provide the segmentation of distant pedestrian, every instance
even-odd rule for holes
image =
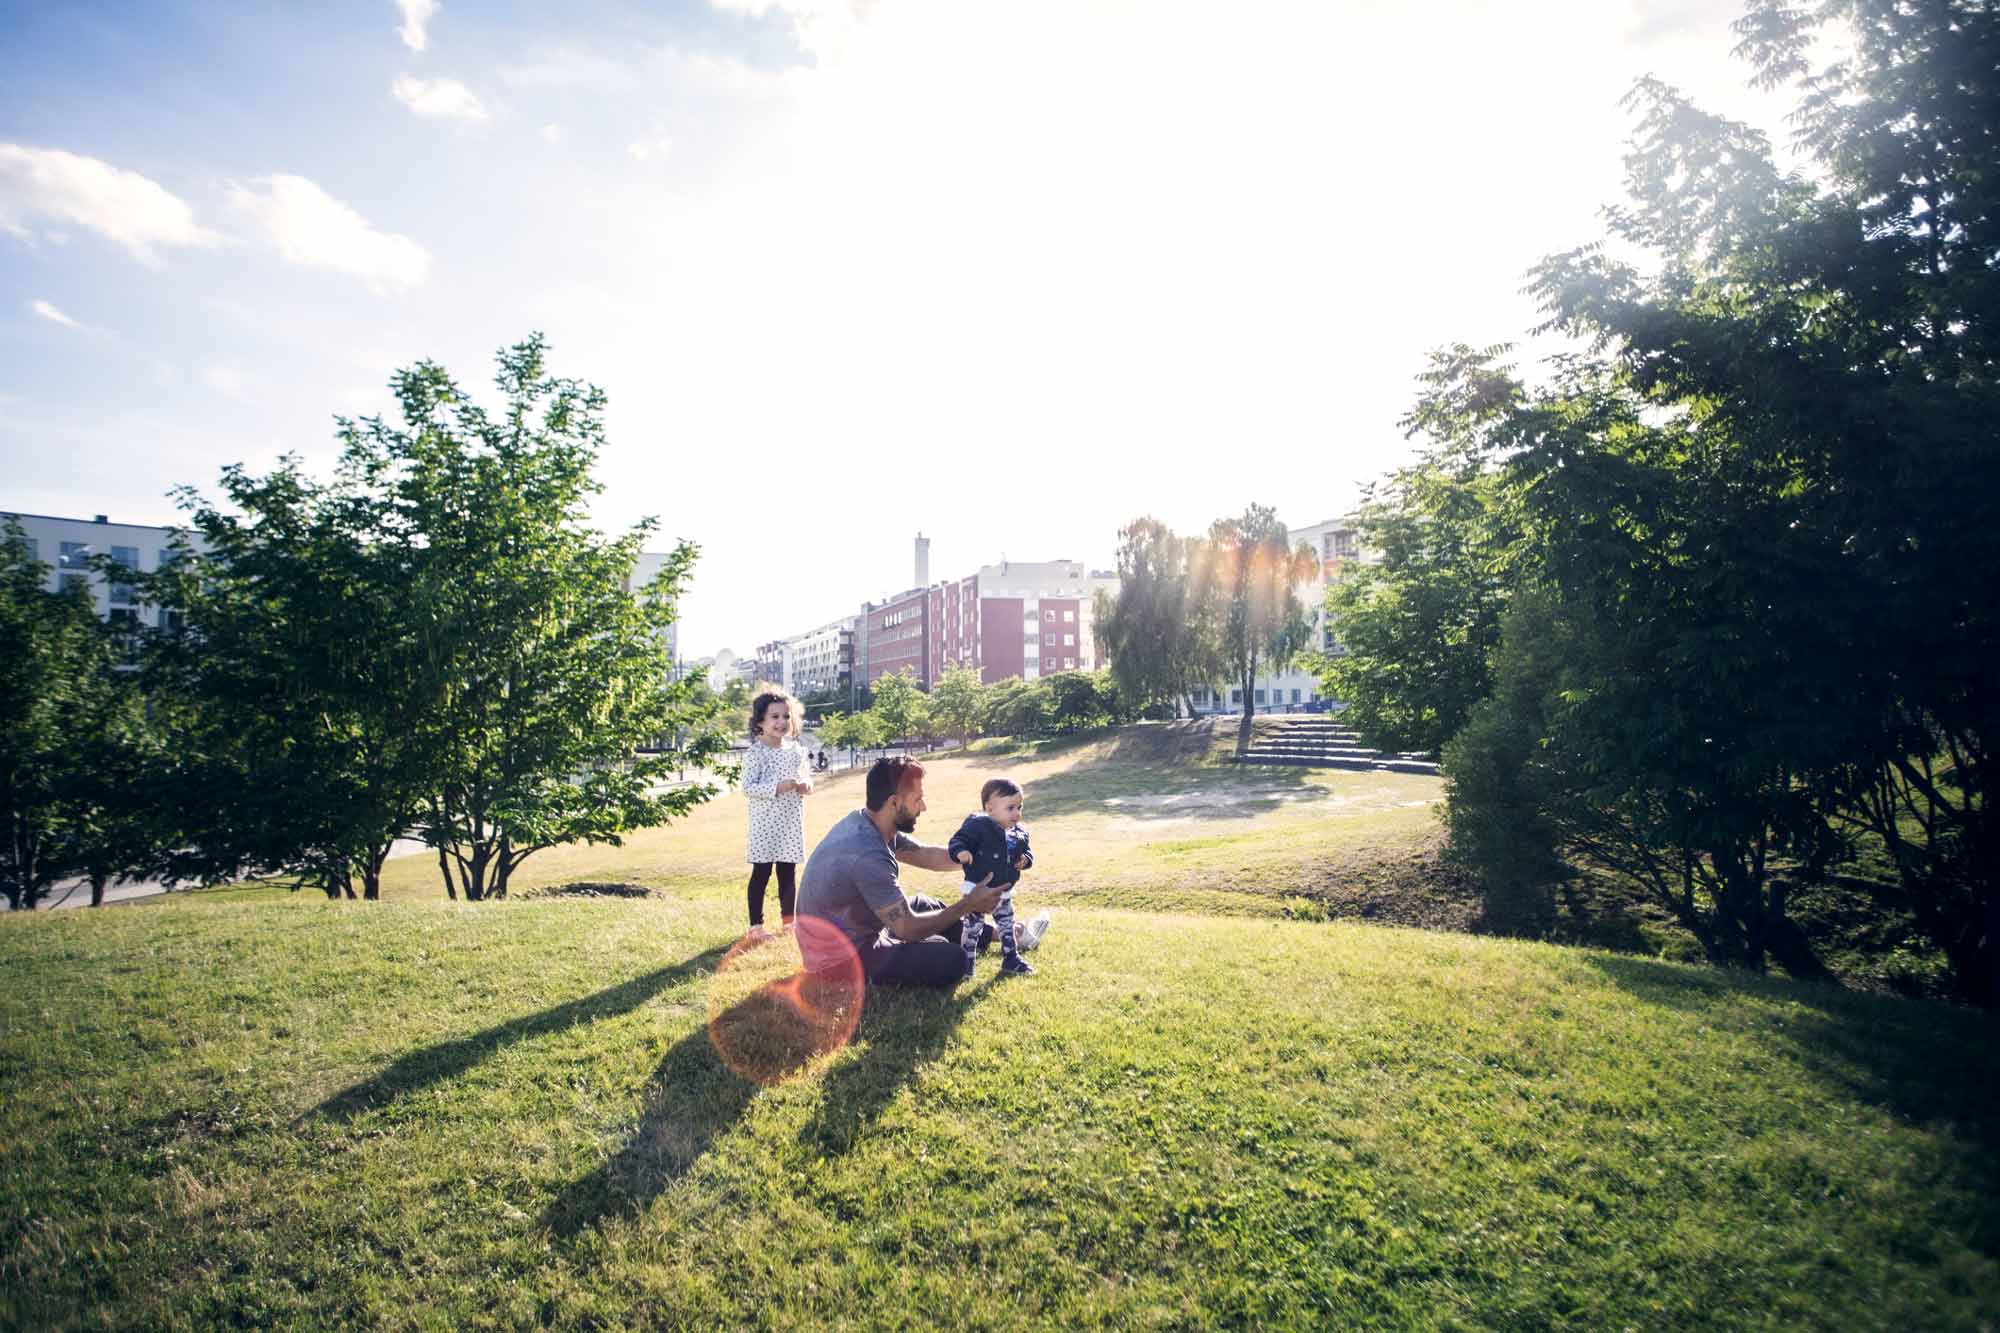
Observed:
[[[753,698],[749,721],[752,742],[744,758],[742,788],[749,805],[747,860],[751,868],[746,894],[751,938],[771,938],[764,926],[764,898],[774,869],[778,883],[782,927],[792,927],[796,908],[796,867],[803,859],[803,798],[814,790],[806,751],[798,740],[802,708],[784,690],[767,690]]]

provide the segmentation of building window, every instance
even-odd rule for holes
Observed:
[[[1024,645],[1031,646],[1035,646],[1039,644],[1039,639],[1037,635],[1033,634],[1026,634],[1024,637]]]
[[[1356,553],[1355,535],[1350,529],[1328,533],[1325,539],[1325,553],[1328,558],[1337,559],[1349,559],[1354,557]]]
[[[1295,704],[1301,702],[1301,690],[1297,688],[1293,688],[1290,692],[1290,702]]]
[[[134,588],[132,583],[125,579],[113,579],[110,584],[110,598],[112,606],[131,606],[134,599]],[[139,565],[139,553],[137,547],[123,546],[112,546],[109,550],[114,561],[124,569],[136,571]]]
[[[1063,613],[1063,618],[1065,622],[1073,622],[1076,617],[1074,610],[1065,610]]]
[[[39,562],[39,540],[31,537],[25,539],[26,554],[28,563],[32,565]]]
[[[1242,703],[1241,687],[1232,687],[1230,691],[1230,701],[1232,706],[1238,706]]]
[[[1259,705],[1266,704],[1266,689],[1259,688],[1254,691],[1254,703]]]
[[[63,594],[86,598],[90,597],[89,578],[82,574],[62,574],[60,580],[60,590]]]
[[[76,542],[61,542],[58,568],[66,570],[86,568],[90,547],[88,543]]]
[[[1063,641],[1065,646],[1074,646],[1076,637],[1072,634],[1064,634]]]

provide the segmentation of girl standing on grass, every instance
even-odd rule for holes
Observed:
[[[788,930],[793,924],[796,897],[795,868],[803,859],[803,798],[814,790],[799,737],[802,707],[784,690],[767,688],[753,698],[750,715],[751,743],[743,764],[742,789],[750,805],[747,858],[751,866],[747,895],[751,938],[771,938],[763,924],[765,891],[775,867],[778,882],[782,926]]]

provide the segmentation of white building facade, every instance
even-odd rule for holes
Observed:
[[[1312,616],[1314,649],[1327,654],[1341,651],[1326,623],[1325,594],[1346,562],[1378,560],[1380,555],[1362,549],[1355,521],[1350,516],[1289,530],[1291,545],[1306,544],[1319,559],[1315,578],[1296,587],[1295,595]],[[1251,703],[1254,710],[1284,711],[1313,703],[1321,698],[1318,678],[1295,666],[1285,671],[1260,673],[1253,682]],[[1244,703],[1239,681],[1212,690],[1196,689],[1194,702],[1198,712],[1240,712]]]
[[[10,520],[19,524],[28,540],[31,557],[50,566],[46,586],[51,590],[69,589],[90,598],[100,617],[113,622],[163,624],[164,610],[139,606],[134,585],[96,573],[90,566],[91,557],[101,555],[134,572],[155,572],[172,560],[171,542],[183,529],[111,522],[105,515],[82,519],[19,513],[0,513],[0,524]]]
[[[794,695],[803,698],[818,694],[832,693],[845,696],[852,680],[855,636],[858,617],[848,615],[779,643],[783,685]]]

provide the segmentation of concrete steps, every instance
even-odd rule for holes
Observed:
[[[1263,728],[1236,762],[1248,764],[1332,768],[1353,771],[1381,771],[1433,775],[1439,772],[1437,763],[1420,754],[1388,754],[1359,745],[1359,736],[1351,729],[1329,721],[1314,719],[1283,722]]]

